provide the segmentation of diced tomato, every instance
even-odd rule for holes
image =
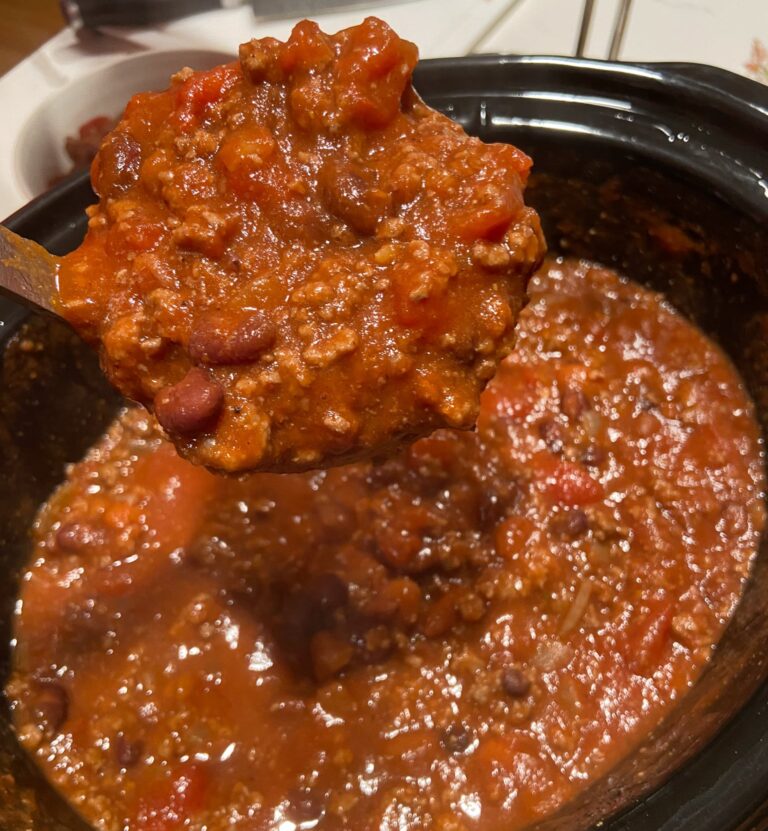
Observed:
[[[523,421],[532,410],[539,398],[540,393],[537,373],[531,368],[507,362],[501,365],[495,377],[482,394],[478,427],[481,431],[490,428],[495,420],[512,421]]]
[[[257,169],[272,155],[276,147],[276,142],[274,136],[267,128],[260,125],[248,125],[233,131],[224,139],[217,155],[217,160],[227,172],[233,173],[243,168],[250,170]]]
[[[322,683],[336,675],[349,664],[355,652],[348,640],[331,631],[323,630],[312,636],[310,647],[310,654],[315,678]]]
[[[460,452],[455,433],[437,432],[415,442],[407,448],[405,452],[410,464],[416,469],[423,469],[426,465],[427,469],[451,472],[457,460],[457,452]]]
[[[265,207],[271,202],[277,205],[281,205],[281,199],[285,198],[288,174],[280,160],[275,158],[276,141],[273,134],[266,128],[260,125],[247,125],[226,135],[216,156],[216,163],[222,170],[230,187],[239,196],[257,202],[261,207]]]
[[[380,128],[392,121],[399,111],[401,99],[418,59],[418,51],[415,45],[398,37],[383,21],[370,17],[350,31],[350,38],[344,46],[337,65],[336,91],[342,110],[354,121],[364,128]]]
[[[118,232],[112,228],[106,237],[106,251],[109,256],[114,257],[124,256],[126,252],[141,252],[148,251],[154,248],[162,238],[166,230],[162,224],[139,220],[134,222],[126,222],[121,225]]]
[[[521,150],[514,146],[509,144],[494,144],[493,147],[500,162],[504,165],[517,170],[524,186],[527,183],[528,177],[534,161],[525,153]]]
[[[426,612],[420,624],[420,629],[427,638],[439,637],[452,629],[457,619],[457,602],[459,598],[459,591],[450,589],[442,597],[427,606]]]
[[[148,495],[144,511],[152,545],[133,558],[86,571],[85,575],[76,579],[54,576],[46,569],[33,569],[24,594],[35,615],[34,626],[38,632],[50,632],[70,609],[83,603],[90,598],[117,598],[141,592],[144,586],[156,579],[168,563],[168,555],[175,550],[183,548],[192,541],[203,518],[203,510],[207,500],[213,496],[218,485],[217,477],[202,468],[182,460],[170,445],[162,445],[157,451],[140,458],[125,484],[126,488],[143,490]]]
[[[620,640],[620,649],[624,656],[631,671],[636,674],[649,677],[662,663],[670,641],[671,625],[673,614],[673,604],[666,597],[652,599],[646,602],[645,609],[631,618]]]
[[[202,767],[195,765],[182,765],[172,777],[145,789],[145,795],[140,799],[136,827],[144,831],[169,831],[182,828],[189,819],[204,806],[211,779]]]
[[[203,468],[185,461],[178,456],[171,445],[165,443],[155,452],[142,457],[137,463],[132,476],[132,485],[148,489],[149,497],[146,511],[147,525],[151,530],[159,550],[165,554],[186,546],[191,542],[202,520],[202,511],[209,498],[213,496],[219,483],[216,477]]]
[[[514,808],[515,824],[528,825],[536,816],[536,811],[545,800],[550,800],[560,787],[561,775],[549,754],[543,751],[542,744],[537,737],[513,729],[501,737],[490,734],[481,737],[477,749],[470,757],[467,764],[473,778],[492,801],[499,792],[515,793]]]
[[[416,281],[411,274],[404,270],[393,280],[393,290],[396,316],[399,323],[410,328],[417,329],[428,335],[451,331],[452,323],[447,299],[438,292],[422,299],[412,297]]]
[[[536,529],[534,523],[528,518],[521,516],[511,516],[501,522],[497,527],[495,533],[495,547],[498,554],[507,560],[511,560],[518,556],[524,556],[526,547]]]
[[[471,206],[467,209],[458,211],[451,219],[452,230],[459,236],[469,241],[480,239],[493,240],[500,238],[509,227],[519,209],[519,205],[515,201],[510,191],[509,196],[487,204],[478,206]]]
[[[77,250],[69,255],[65,275],[60,272],[57,281],[58,293],[53,302],[61,309],[66,308],[69,322],[77,328],[82,337],[89,339],[98,338],[99,311],[104,301],[102,294],[103,287],[91,278],[93,273],[107,274],[112,267],[112,261],[103,244],[103,238],[89,235]]]
[[[587,505],[602,499],[604,492],[602,485],[596,480],[580,465],[565,459],[560,459],[548,453],[541,453],[531,461],[536,485],[540,492],[554,504],[567,507],[575,507]]]
[[[207,109],[213,104],[224,98],[227,93],[235,84],[240,76],[239,62],[235,62],[216,67],[206,72],[195,73],[186,81],[181,84],[176,92],[175,111],[177,126],[181,128],[191,128],[197,125],[203,118]]]
[[[675,255],[685,255],[702,247],[694,241],[679,227],[660,220],[649,222],[648,230],[649,236],[656,241],[663,250],[667,253]]]
[[[421,330],[426,333],[437,330],[441,315],[440,308],[442,304],[437,300],[414,301],[403,295],[397,295],[397,317],[399,322],[406,326]]]
[[[397,519],[393,522],[381,523],[375,531],[378,555],[383,562],[393,568],[406,571],[419,570],[420,565],[418,555],[424,544],[424,537],[434,530],[435,520],[426,507],[421,505],[399,504],[396,508]]]
[[[293,29],[280,54],[280,66],[286,73],[322,67],[333,59],[334,53],[329,37],[322,31],[316,22],[308,20],[301,20]]]

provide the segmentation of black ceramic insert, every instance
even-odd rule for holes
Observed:
[[[426,99],[487,140],[512,141],[536,158],[528,199],[541,212],[551,251],[596,259],[659,291],[723,345],[747,381],[765,430],[768,425],[768,88],[718,69],[689,65],[629,65],[555,58],[481,56],[421,63],[415,84]],[[606,831],[728,831],[766,826],[768,811],[768,547],[764,544],[742,601],[708,670],[670,717],[626,760],[542,828],[576,830],[602,823]],[[119,402],[100,375],[95,356],[64,327],[0,300],[0,341],[6,345],[0,379],[0,570],[0,685],[5,681],[10,657],[11,622],[19,576],[29,549],[28,534],[37,507],[63,477],[66,463],[77,460],[108,423]],[[7,706],[0,700],[0,828],[9,831],[84,831],[85,826],[40,777],[19,749],[9,726]],[[85,176],[66,182],[15,214],[7,224],[60,254],[76,246],[85,229],[84,207],[94,199]],[[655,220],[678,226],[697,244],[685,254],[669,252],[648,229]],[[41,352],[24,351],[19,344],[28,331],[46,346]]]

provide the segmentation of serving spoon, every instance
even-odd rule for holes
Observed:
[[[22,303],[36,310],[60,317],[55,307],[55,299],[58,290],[57,281],[59,258],[49,252],[42,246],[15,233],[0,224],[0,293],[17,302]]]

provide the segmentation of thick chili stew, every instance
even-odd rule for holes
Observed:
[[[99,344],[105,373],[125,395],[151,408],[182,456],[221,471],[313,469],[388,453],[401,444],[442,426],[472,428],[477,416],[480,393],[510,349],[528,278],[542,259],[544,244],[536,213],[522,202],[531,159],[508,144],[487,145],[421,101],[410,85],[418,50],[379,20],[370,18],[331,37],[310,20],[299,23],[285,44],[269,37],[242,44],[239,61],[204,72],[179,71],[166,91],[135,96],[93,160],[92,181],[100,202],[91,208],[87,236],[81,247],[64,259],[59,276],[59,310],[88,341]]]
[[[603,268],[584,262],[553,260],[532,281],[530,303],[521,315],[518,346],[484,392],[477,432],[440,430],[380,464],[360,463],[318,472],[222,479],[180,458],[145,409],[127,409],[42,508],[35,529],[35,547],[18,606],[14,673],[8,688],[19,738],[52,782],[95,827],[109,831],[353,829],[387,831],[516,829],[548,815],[610,768],[658,723],[701,673],[739,598],[764,524],[762,450],[751,403],[739,377],[721,351],[658,296]]]

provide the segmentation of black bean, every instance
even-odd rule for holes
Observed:
[[[538,430],[540,436],[549,450],[553,453],[557,454],[561,452],[563,448],[563,430],[560,424],[553,418],[549,417],[539,423]]]
[[[493,529],[501,520],[506,515],[507,509],[507,505],[506,501],[500,498],[498,494],[485,490],[479,494],[477,510],[478,512],[478,521],[480,528],[484,530]]]
[[[347,584],[336,574],[325,572],[316,576],[307,588],[310,603],[316,608],[319,613],[329,613],[343,606],[347,603],[349,593]]]
[[[300,824],[315,821],[321,818],[324,812],[322,799],[316,794],[305,788],[293,788],[288,791],[286,795],[288,806],[286,813],[288,818],[294,823]]]
[[[140,739],[132,740],[127,739],[121,731],[115,738],[114,745],[116,758],[118,763],[121,768],[129,768],[134,766],[141,759],[144,749],[143,743]]]
[[[591,444],[582,450],[580,457],[580,461],[587,466],[594,467],[598,466],[606,460],[607,456],[607,451],[599,445]]]
[[[304,642],[313,634],[327,625],[333,612],[347,603],[348,597],[348,588],[346,583],[334,573],[324,572],[310,579],[309,583],[293,591],[286,599],[282,608],[283,625],[289,641],[295,642]]]
[[[42,679],[34,682],[32,686],[33,702],[32,712],[40,728],[50,735],[57,734],[66,721],[69,713],[69,695],[60,681],[53,679]]]
[[[215,365],[242,364],[254,361],[274,344],[276,336],[276,326],[266,313],[253,310],[235,320],[227,313],[216,311],[210,311],[198,316],[195,320],[188,344],[188,351],[193,361]]]
[[[587,531],[589,527],[588,519],[584,511],[580,509],[571,509],[559,513],[552,518],[550,522],[550,529],[559,536],[570,538],[575,538],[581,535]]]
[[[316,618],[312,610],[302,605],[300,598],[295,594],[284,602],[281,609],[276,629],[277,638],[289,661],[301,670],[309,659],[309,643],[312,635],[322,627],[322,622]]]
[[[501,685],[504,692],[508,695],[515,698],[520,698],[526,696],[530,690],[531,684],[529,680],[519,669],[513,668],[507,668],[502,672],[501,679]]]
[[[472,743],[473,739],[472,732],[463,724],[457,723],[451,725],[443,730],[440,735],[440,742],[444,749],[453,755],[460,755],[466,752]]]
[[[204,369],[192,368],[182,380],[175,384],[162,390],[155,399],[155,411],[160,424],[171,434],[191,435],[205,431],[214,426],[223,405],[224,395],[222,387]]]
[[[578,419],[585,410],[588,409],[589,404],[588,400],[582,391],[568,386],[561,394],[560,406],[562,411],[569,419],[574,420]]]

